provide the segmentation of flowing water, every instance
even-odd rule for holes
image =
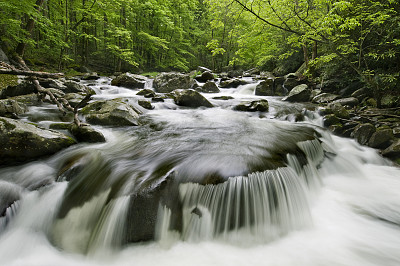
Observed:
[[[376,150],[358,145],[355,141],[334,136],[320,127],[321,121],[312,111],[304,111],[305,105],[282,102],[279,97],[254,96],[255,82],[235,89],[223,89],[217,94],[204,94],[216,107],[208,109],[189,109],[176,106],[172,100],[154,104],[155,110],[146,111],[141,120],[142,126],[117,128],[97,127],[107,138],[106,144],[78,144],[52,156],[22,165],[0,169],[0,211],[5,210],[0,217],[0,265],[280,265],[400,265],[400,169],[378,155]],[[107,77],[90,86],[96,91],[95,100],[125,97],[134,102],[142,98],[133,90],[110,86]],[[23,120],[38,122],[43,128],[54,122],[62,122],[52,105],[30,108]],[[271,110],[267,113],[250,113],[233,111],[232,107],[242,101],[249,101],[267,98]],[[212,97],[224,95],[234,97],[227,101],[216,100]],[[295,122],[300,115],[305,115],[305,122]]]

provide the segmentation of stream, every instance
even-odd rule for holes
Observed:
[[[14,266],[115,265],[301,265],[307,266],[336,265],[360,266],[373,265],[400,265],[400,169],[379,155],[377,150],[362,146],[353,140],[334,136],[322,127],[321,118],[313,111],[307,111],[304,104],[283,102],[280,97],[255,96],[254,92],[257,82],[249,78],[249,84],[222,90],[218,94],[202,93],[215,107],[194,109],[177,106],[171,98],[154,104],[154,110],[143,110],[140,127],[94,127],[106,136],[106,142],[93,144],[81,143],[70,147],[52,156],[17,166],[0,168],[0,198],[15,193],[21,195],[21,199],[13,203],[0,218],[0,265]],[[135,95],[139,91],[109,85],[112,80],[104,77],[96,81],[82,81],[96,92],[92,100],[127,98],[134,102],[144,97]],[[32,107],[22,120],[36,123],[47,129],[51,123],[62,122],[55,105],[45,104],[39,107]],[[270,107],[267,113],[234,111],[233,107],[243,101],[253,101],[267,98]],[[216,96],[232,96],[230,100],[216,100]],[[303,121],[296,122],[298,116],[304,116]],[[152,89],[151,80],[145,87]]]

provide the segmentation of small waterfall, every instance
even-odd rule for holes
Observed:
[[[0,217],[0,235],[5,228],[6,228],[9,223],[16,215],[20,205],[19,201],[16,201],[10,206],[6,209],[5,214],[3,217]]]
[[[227,182],[216,185],[203,185],[192,183],[180,184],[180,198],[182,205],[183,226],[181,238],[188,241],[196,241],[214,238],[220,238],[231,241],[243,241],[243,237],[250,237],[252,241],[270,241],[293,230],[309,225],[311,220],[305,188],[302,179],[290,168],[286,167],[273,170],[253,173],[246,176],[231,177]],[[168,233],[161,232],[161,236],[168,236]],[[162,222],[166,230],[166,222]]]

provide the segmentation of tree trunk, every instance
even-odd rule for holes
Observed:
[[[303,44],[303,45],[304,61],[307,69],[309,62],[308,50],[306,44]]]
[[[32,33],[35,25],[35,21],[33,18],[29,18],[25,28],[29,35],[29,37]],[[18,55],[21,57],[23,57],[26,47],[26,42],[20,42],[17,47],[16,50],[17,55]],[[39,13],[45,1],[46,0],[37,0],[36,3],[36,9],[38,13]]]

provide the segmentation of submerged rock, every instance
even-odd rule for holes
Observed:
[[[269,110],[269,105],[267,100],[259,100],[257,101],[247,102],[241,103],[233,108],[235,109],[233,110],[249,112],[254,112],[258,111],[263,112],[268,112]]]
[[[173,72],[168,73],[164,72],[157,75],[153,82],[153,85],[156,92],[164,93],[168,93],[173,91],[176,90],[185,89],[189,89],[191,86],[191,79],[189,75],[182,74]]]
[[[59,132],[55,131],[42,129],[30,124],[22,122],[17,120],[5,118],[0,118],[0,164],[18,163],[39,158],[39,157],[53,154],[76,143],[73,139]]]
[[[190,89],[188,90],[178,90],[174,91],[175,98],[174,100],[177,105],[181,106],[192,107],[196,108],[197,107],[213,107],[213,106],[206,98],[196,91]]]
[[[98,101],[90,104],[83,108],[80,112],[84,115],[86,119],[89,123],[101,125],[120,126],[139,125],[138,119],[141,112],[139,107],[121,98],[111,100],[105,101]]]
[[[111,85],[116,86],[120,86],[132,89],[143,89],[148,78],[144,76],[129,73],[125,73],[120,75],[111,81]]]

